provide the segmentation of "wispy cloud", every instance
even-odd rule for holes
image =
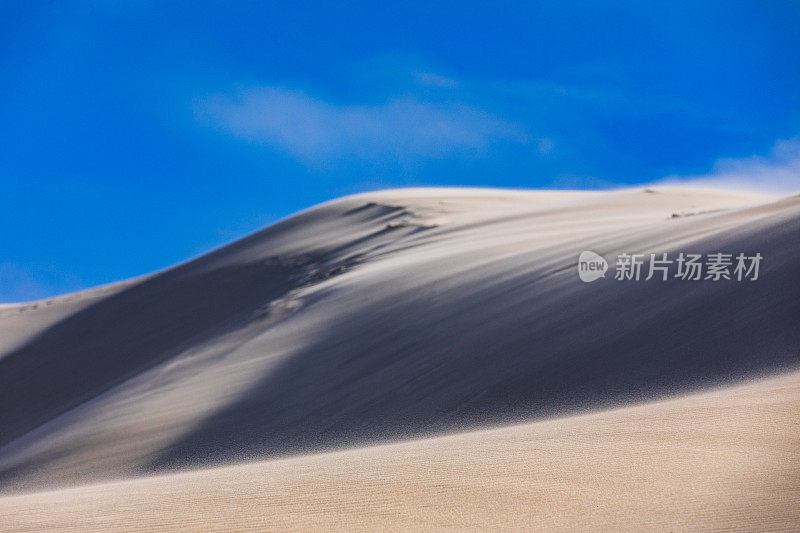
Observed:
[[[669,176],[664,182],[670,184],[674,184],[732,188],[777,193],[790,193],[800,190],[800,137],[777,141],[767,156],[754,156],[743,158],[727,158],[718,160],[710,173],[690,176]]]
[[[416,81],[420,85],[443,88],[456,88],[460,86],[460,82],[452,78],[428,71],[415,71],[413,74]]]
[[[197,114],[217,127],[246,140],[270,145],[312,166],[345,159],[376,160],[413,160],[423,158],[440,158],[456,153],[479,153],[500,142],[524,143],[529,140],[524,128],[476,107],[458,103],[421,101],[413,97],[398,97],[376,105],[339,105],[315,98],[304,92],[277,87],[240,90],[235,96],[216,95],[201,101],[196,110]]]

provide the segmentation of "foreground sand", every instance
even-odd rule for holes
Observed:
[[[292,529],[341,530],[497,528],[672,531],[713,529],[798,530],[800,519],[800,374],[794,374],[679,399],[569,418],[360,449],[87,486],[0,499],[0,524],[7,530],[72,530],[103,529],[125,531],[160,529]]]

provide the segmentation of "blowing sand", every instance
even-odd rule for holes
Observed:
[[[0,525],[6,528],[292,527],[362,529],[405,527],[544,527],[692,529],[722,527],[792,528],[798,526],[798,377],[800,337],[800,197],[777,198],[723,191],[658,188],[600,192],[409,189],[352,196],[317,206],[205,256],[150,276],[53,300],[0,307]],[[615,281],[612,274],[588,285],[577,279],[577,257],[585,249],[613,258],[620,253],[760,253],[765,258],[756,282]]]

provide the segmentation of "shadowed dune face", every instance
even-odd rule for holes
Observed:
[[[553,252],[544,250],[484,277],[437,290],[435,286],[415,287],[414,298],[398,299],[393,296],[373,302],[368,308],[343,312],[309,344],[265,376],[236,401],[166,450],[152,465],[159,470],[197,461],[224,461],[233,449],[245,456],[291,452],[391,437],[397,438],[481,424],[551,416],[635,400],[647,400],[668,394],[796,368],[800,363],[800,261],[791,244],[800,238],[800,210],[793,208],[790,218],[783,214],[761,221],[761,228],[749,236],[746,230],[693,241],[692,251],[734,250],[769,257],[759,281],[741,284],[682,280],[580,284],[571,258],[538,267],[536,260]],[[367,300],[377,287],[364,287],[362,297]]]
[[[213,337],[247,319],[262,305],[283,295],[290,285],[291,269],[275,261],[220,268],[206,273],[196,273],[188,268],[179,268],[125,290],[62,320],[37,336],[23,347],[0,359],[0,444],[4,444],[58,415],[178,353],[194,343]]]
[[[115,476],[407,436],[516,419],[546,417],[673,393],[794,368],[800,364],[800,259],[795,252],[800,232],[800,200],[794,198],[746,208],[760,199],[666,189],[653,194],[631,191],[597,194],[446,191],[396,191],[349,198],[313,209],[214,253],[126,288],[64,317],[0,360],[0,480],[21,484]],[[764,260],[758,281],[617,281],[608,277],[586,285],[576,275],[577,256],[590,249],[611,258],[622,252],[762,253]],[[699,214],[672,218],[671,212]]]

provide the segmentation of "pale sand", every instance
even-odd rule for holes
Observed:
[[[13,530],[106,530],[135,531],[155,529],[235,530],[254,529],[360,530],[411,529],[641,530],[670,531],[717,529],[798,530],[800,520],[800,373],[784,377],[669,401],[570,418],[354,450],[241,465],[11,497],[0,498],[0,524]]]
[[[302,526],[321,519],[339,527],[420,525],[489,526],[522,518],[546,525],[634,524],[685,527],[797,524],[797,426],[795,421],[800,338],[800,197],[774,198],[733,192],[662,188],[601,192],[409,189],[352,196],[317,206],[215,252],[151,276],[51,300],[0,307],[0,495],[121,478],[121,484],[2,499],[1,525],[8,527],[52,513],[128,528],[120,512],[142,526],[177,520],[237,527],[235,520],[281,520]],[[577,256],[585,249],[613,258],[619,253],[761,253],[765,259],[757,282],[617,282],[610,278],[583,285],[576,274]],[[577,418],[572,415],[757,379],[768,374],[785,378],[707,396]],[[564,420],[423,441],[409,439],[473,428],[557,418]],[[129,478],[245,461],[247,466],[136,481]],[[333,448],[353,448],[351,452],[281,459]],[[98,513],[82,499],[103,491]],[[388,447],[374,447],[386,439],[408,442]]]

